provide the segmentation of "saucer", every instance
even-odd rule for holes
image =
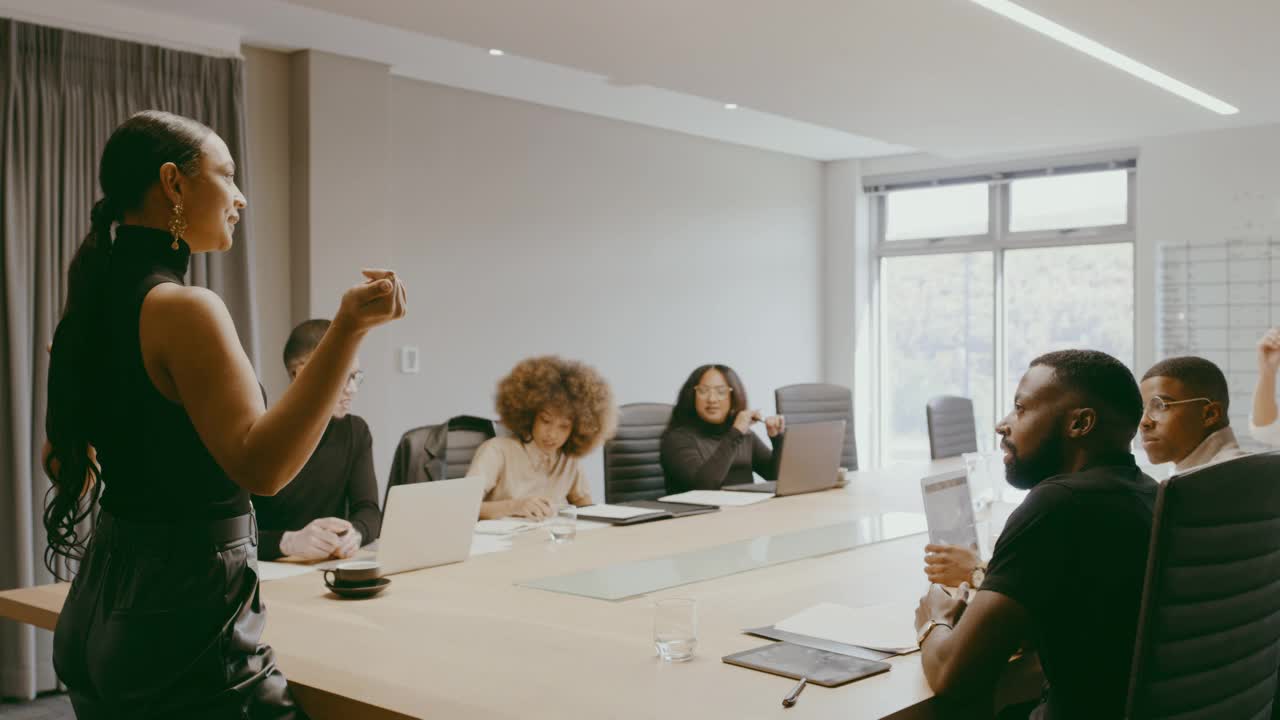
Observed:
[[[366,585],[356,586],[336,586],[325,583],[325,586],[333,593],[342,597],[351,598],[365,598],[375,596],[384,590],[391,582],[390,578],[382,577]]]

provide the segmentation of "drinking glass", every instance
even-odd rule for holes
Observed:
[[[995,492],[991,482],[988,466],[990,459],[987,453],[974,452],[962,454],[966,470],[966,474],[974,512],[980,515],[993,501]]]
[[[578,508],[571,503],[557,507],[555,512],[547,521],[546,526],[552,542],[558,544],[570,543],[576,539],[576,528]]]
[[[659,657],[665,662],[685,662],[693,657],[697,642],[697,622],[696,601],[691,598],[674,598],[654,601],[654,641]]]

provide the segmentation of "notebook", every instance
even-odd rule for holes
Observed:
[[[678,517],[715,512],[719,511],[719,507],[712,505],[678,502],[665,502],[658,500],[636,500],[622,503],[622,505],[640,508],[645,508],[669,513],[673,517]]]
[[[651,508],[634,507],[620,504],[598,504],[578,508],[578,519],[607,523],[615,525],[628,525],[673,517],[671,513],[663,510],[655,510]]]
[[[731,507],[751,505],[770,499],[774,496],[770,494],[745,493],[731,491],[713,490],[694,490],[658,498],[660,501],[708,505],[719,507]]]

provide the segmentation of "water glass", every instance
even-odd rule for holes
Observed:
[[[1012,505],[1019,505],[1026,496],[1029,491],[1016,488],[1008,484],[1006,477],[1006,468],[1003,461],[1003,451],[997,450],[988,453],[988,472],[992,488],[999,488],[998,495],[1001,502]]]
[[[572,504],[566,504],[557,507],[553,515],[547,520],[546,525],[552,542],[558,544],[570,543],[576,539],[578,507]]]
[[[684,662],[692,659],[697,643],[697,624],[696,601],[691,598],[675,598],[654,601],[654,640],[658,655],[664,662]]]
[[[995,488],[992,483],[989,467],[991,460],[990,453],[973,452],[962,455],[965,465],[973,509],[976,514],[980,514],[993,503],[995,493]]]

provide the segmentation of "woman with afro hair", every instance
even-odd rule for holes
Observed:
[[[479,515],[483,519],[517,516],[542,519],[552,515],[556,506],[568,502],[582,507],[593,503],[579,460],[615,432],[617,419],[612,390],[600,374],[588,365],[554,356],[541,356],[521,361],[497,386],[496,407],[501,422],[513,433],[513,437],[497,437],[484,442],[478,449],[466,476],[485,478],[485,494]]]

